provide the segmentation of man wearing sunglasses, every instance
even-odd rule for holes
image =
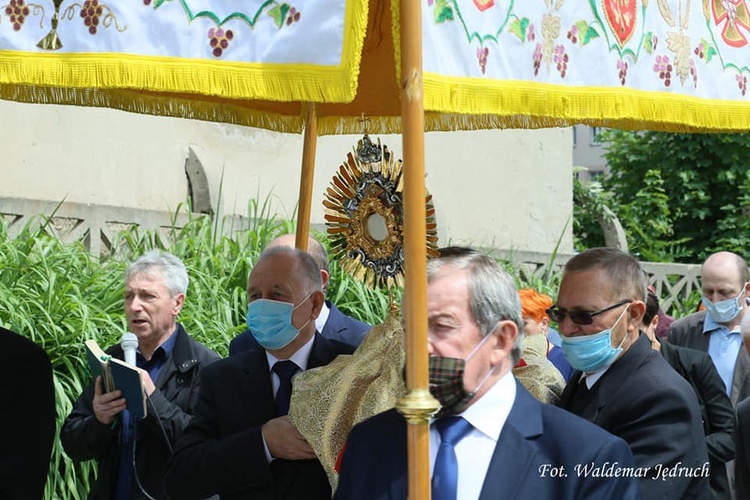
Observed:
[[[639,329],[645,309],[646,280],[638,261],[628,254],[612,248],[595,248],[574,256],[565,266],[556,305],[548,310],[548,315],[558,323],[565,357],[575,370],[562,396],[560,406],[591,421],[628,442],[639,467],[649,469],[649,473],[640,479],[641,494],[644,499],[661,498],[709,498],[709,466],[698,401],[690,385],[671,368],[661,355],[652,350],[649,340]]]

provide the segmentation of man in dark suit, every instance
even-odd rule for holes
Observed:
[[[260,347],[246,351],[217,362],[204,373],[195,415],[177,445],[165,481],[170,497],[181,499],[203,498],[217,494],[224,498],[311,500],[330,499],[331,491],[326,474],[311,447],[287,417],[293,373],[327,364],[340,354],[350,354],[354,350],[351,346],[327,339],[316,332],[314,320],[319,315],[324,299],[319,267],[307,253],[288,247],[275,247],[263,251],[250,274],[248,292],[248,325]]]
[[[430,355],[430,391],[443,405],[430,430],[431,463],[420,465],[432,469],[432,499],[480,498],[485,499],[567,498],[588,499],[616,498],[625,499],[638,498],[637,470],[626,443],[588,422],[560,409],[536,401],[514,378],[511,371],[520,356],[521,305],[512,278],[490,259],[474,251],[432,259],[428,264],[427,312],[428,320],[428,351]],[[345,446],[336,498],[341,500],[404,499],[408,496],[407,473],[407,423],[395,410],[389,410],[354,427]]]
[[[736,498],[741,499],[746,499],[750,498],[750,399],[745,399],[738,404],[736,413],[737,421],[735,436],[736,455],[734,472],[735,474],[735,480]]]
[[[641,321],[645,311],[646,280],[638,261],[630,255],[612,248],[595,248],[578,254],[566,263],[556,305],[547,312],[559,325],[565,357],[576,370],[562,396],[560,406],[591,421],[628,442],[639,467],[649,467],[649,474],[641,478],[641,493],[643,498],[707,498],[709,494],[709,468],[706,444],[698,401],[690,385],[671,368],[661,355],[653,350],[646,334],[640,334]]]
[[[748,267],[746,261],[738,255],[730,252],[719,252],[709,256],[703,264],[701,271],[702,303],[707,309],[674,321],[671,326],[668,341],[673,344],[707,352],[711,357],[722,379],[733,406],[750,395],[750,359],[746,350],[742,348],[742,336],[740,332],[740,323],[748,308],[746,299],[750,294],[750,283],[748,283]]]
[[[15,333],[0,327],[0,380],[0,427],[0,500],[39,499],[43,497],[46,482],[55,430],[55,403],[52,368],[48,357],[43,349],[31,341]]]
[[[321,313],[315,321],[316,330],[324,337],[357,347],[361,344],[366,333],[370,330],[371,326],[348,316],[343,313],[329,300],[325,300],[321,309]],[[308,252],[313,258],[319,267],[322,281],[322,288],[325,293],[329,278],[328,256],[321,243],[317,240],[311,237],[308,240]],[[233,339],[229,346],[229,356],[251,349],[255,349],[259,347],[251,332],[247,330]],[[286,234],[276,238],[269,243],[266,248],[271,248],[279,246],[284,246],[294,248],[295,244],[295,234]]]
[[[706,440],[711,470],[710,475],[711,498],[719,500],[731,498],[731,490],[727,475],[726,463],[734,459],[735,451],[734,435],[735,431],[735,420],[733,407],[709,354],[697,350],[673,345],[659,339],[657,333],[661,318],[658,313],[661,309],[655,294],[649,286],[646,301],[646,310],[642,322],[642,328],[652,344],[652,348],[661,354],[673,369],[691,384],[699,401]]]

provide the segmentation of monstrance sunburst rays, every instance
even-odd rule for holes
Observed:
[[[366,132],[353,152],[348,153],[346,162],[342,163],[327,190],[324,204],[332,255],[337,257],[343,270],[369,286],[390,289],[396,286],[403,286],[404,265],[402,160],[395,160],[386,145],[374,144]],[[427,239],[427,252],[429,258],[438,255],[435,212],[431,196],[428,192],[426,197]]]

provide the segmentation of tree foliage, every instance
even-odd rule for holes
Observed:
[[[750,160],[750,134],[672,134],[653,132],[631,132],[611,130],[602,133],[601,142],[608,143],[605,156],[610,167],[610,174],[601,184],[611,197],[613,210],[624,224],[629,238],[635,238],[633,248],[640,252],[644,260],[669,260],[683,262],[700,262],[709,254],[718,250],[730,250],[742,254],[750,245],[750,222],[747,215],[750,210],[750,173],[747,165]]]

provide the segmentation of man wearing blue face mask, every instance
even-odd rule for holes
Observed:
[[[744,259],[738,255],[730,252],[719,252],[709,256],[702,265],[701,274],[702,302],[706,309],[675,321],[671,325],[668,341],[673,344],[707,352],[711,357],[731,399],[733,406],[750,395],[750,360],[745,349],[742,349],[742,336],[740,332],[740,323],[748,308],[746,300],[750,293],[750,283],[748,283],[748,266]]]
[[[309,444],[287,417],[294,375],[307,369],[325,365],[341,354],[352,354],[354,347],[324,337],[316,332],[315,321],[320,312],[324,299],[319,268],[311,256],[304,252],[288,247],[274,247],[264,251],[258,259],[249,277],[247,323],[259,346],[215,363],[215,367],[203,375],[198,404],[193,418],[177,444],[165,481],[170,497],[181,499],[204,498],[217,494],[224,498],[311,500],[330,499],[331,489],[325,472]]]
[[[689,384],[671,368],[661,355],[653,350],[647,336],[639,331],[645,308],[646,280],[639,262],[628,254],[612,248],[595,248],[578,254],[566,263],[556,305],[547,311],[548,315],[559,324],[564,355],[575,371],[562,394],[560,406],[591,421],[628,442],[638,467],[649,472],[639,478],[642,499],[671,498],[708,498],[710,469],[698,400]]]
[[[315,321],[316,329],[322,336],[358,347],[364,339],[366,333],[371,329],[370,325],[366,324],[344,314],[329,300],[326,300],[321,308],[321,313]],[[322,244],[313,237],[309,237],[307,251],[319,265],[324,295],[330,277],[327,253]],[[229,347],[229,356],[233,355],[259,346],[251,331],[247,330],[231,340]],[[265,248],[271,248],[279,246],[284,246],[294,248],[295,244],[295,234],[287,234],[274,238]]]

